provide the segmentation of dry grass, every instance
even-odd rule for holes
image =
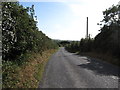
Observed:
[[[107,62],[118,66],[120,65],[119,59],[109,53],[102,53],[92,52],[89,52],[85,53],[81,53],[81,55],[84,55],[92,57],[97,58],[99,59]]]
[[[7,74],[10,73],[10,75],[8,75],[8,80],[5,82],[8,83],[4,85],[4,88],[9,88],[7,87],[12,88],[37,88],[42,77],[43,71],[44,73],[44,68],[49,58],[56,50],[47,50],[46,52],[45,50],[42,54],[42,57],[41,54],[37,53],[32,53],[31,56],[32,54],[31,58],[28,59],[26,63],[18,68],[12,68],[12,71],[13,69],[14,73],[12,73],[8,71]],[[9,70],[11,71],[11,69]],[[13,81],[10,81],[11,80]]]

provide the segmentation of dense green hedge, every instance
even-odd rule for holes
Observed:
[[[39,30],[37,27],[37,22],[34,18],[36,17],[34,11],[34,5],[31,6],[33,7],[29,7],[25,8],[17,2],[3,2],[2,5],[2,48],[3,46],[2,50],[3,60],[19,60],[25,53],[32,52],[38,52],[42,54],[42,52],[48,49],[56,48],[57,46],[57,44],[47,36],[40,31]]]

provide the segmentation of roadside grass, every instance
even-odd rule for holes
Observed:
[[[51,55],[57,51],[58,50],[52,49],[53,50],[48,50],[43,52],[42,55],[39,53],[33,53],[27,54],[25,60],[26,58],[25,62],[22,63],[21,61],[20,64],[15,63],[17,62],[7,61],[3,61],[2,64],[2,88],[38,88],[39,83],[42,78],[43,72],[44,72],[44,68]]]
[[[119,58],[116,57],[108,53],[103,53],[91,52],[81,53],[79,52],[80,55],[91,56],[89,57],[97,58],[106,62],[110,63],[114,65],[116,65],[120,67],[120,62]]]

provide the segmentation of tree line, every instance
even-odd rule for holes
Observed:
[[[43,51],[50,49],[56,48],[57,46],[57,44],[51,39],[47,36],[41,31],[38,29],[37,24],[37,20],[34,19],[38,17],[36,15],[35,17],[34,5],[33,5],[30,7],[26,7],[26,8],[19,4],[19,2],[2,2],[2,59],[6,61],[22,60],[21,59],[21,57],[23,57],[25,53],[32,52],[38,52],[42,54]]]
[[[72,43],[66,45],[65,47],[68,51],[75,52],[91,52],[93,51],[99,53],[109,53],[114,56],[120,58],[120,5],[113,5],[113,6],[109,8],[104,11],[103,12],[104,17],[103,20],[97,25],[101,25],[102,26],[100,30],[99,29],[100,33],[95,36],[95,38],[87,37],[89,38],[83,38],[79,41],[75,42],[77,41],[70,42]]]

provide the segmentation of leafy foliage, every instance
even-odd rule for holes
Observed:
[[[100,31],[101,31],[95,38],[94,45],[95,43],[95,47],[94,47],[96,51],[104,53],[108,53],[108,52],[118,57],[119,57],[120,51],[120,5],[119,5],[114,6],[113,4],[113,6],[108,9],[107,8],[104,12],[103,10],[104,19],[102,21],[104,24]]]
[[[48,51],[57,48],[57,44],[51,39],[43,33],[37,28],[37,21],[33,18],[36,18],[34,11],[34,6],[25,8],[17,2],[2,2],[2,60],[2,68],[3,68],[2,72],[2,76],[3,88],[15,88],[22,87],[26,88],[33,87],[37,87],[38,85],[39,80],[36,82],[34,75],[35,71],[37,74],[37,72],[41,73],[38,75],[42,74],[42,73],[41,69],[44,68],[44,65],[40,66],[38,71],[38,68],[35,68],[35,65],[40,65],[42,64],[41,61],[45,62],[44,60],[48,59],[46,58],[44,58],[50,56],[53,53],[49,52],[43,53],[46,51]],[[38,76],[35,73],[35,75],[40,78],[42,77]],[[41,59],[42,56],[43,57],[43,56],[45,57]]]
[[[82,38],[80,42],[78,41],[73,41],[69,44],[65,46],[67,47],[65,47],[68,51],[73,52],[88,52],[92,50],[93,44],[93,39],[89,38],[85,38],[85,39]]]
[[[79,48],[79,42],[77,41],[71,41],[69,45],[68,43],[65,47],[68,51],[73,52],[77,52]]]
[[[34,20],[34,17],[36,17],[34,11],[34,5],[31,6],[33,7],[29,7],[25,8],[17,2],[3,2],[2,5],[2,32],[3,52],[3,60],[19,60],[25,53],[30,52],[38,52],[42,54],[42,52],[48,49],[55,48],[57,47],[57,44],[52,40],[40,31],[38,29],[36,25],[38,21]]]

